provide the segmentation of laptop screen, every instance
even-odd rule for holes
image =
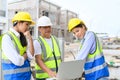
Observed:
[[[59,67],[57,75],[57,80],[64,80],[73,79],[80,78],[82,75],[84,66],[85,60],[74,60],[76,61],[72,61],[62,62]]]

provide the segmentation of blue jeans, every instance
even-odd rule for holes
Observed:
[[[103,78],[97,79],[100,80],[110,80],[106,77],[101,77]]]

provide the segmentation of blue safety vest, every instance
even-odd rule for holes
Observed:
[[[96,49],[94,53],[89,53],[84,67],[85,71],[85,80],[97,80],[103,77],[108,77],[109,75],[108,67],[105,61],[103,54],[102,47],[99,42],[95,34],[96,42]]]
[[[4,80],[30,80],[31,76],[30,63],[27,59],[22,66],[17,66],[10,61],[2,51],[2,71]],[[19,40],[12,32],[8,32],[8,34],[13,42],[14,46],[15,44],[16,49],[18,52],[18,54],[19,52],[22,57],[23,53],[24,52],[27,50],[23,48]],[[15,55],[10,55],[13,56]]]

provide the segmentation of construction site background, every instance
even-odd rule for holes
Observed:
[[[120,76],[119,78],[120,74],[119,75],[120,71],[120,49],[103,49],[103,53],[105,57],[106,63],[107,63],[109,67],[110,77],[109,75],[109,80],[120,80]],[[77,55],[77,52],[79,48],[79,42],[69,43],[68,42],[66,43],[65,41],[64,46],[64,61],[70,61],[75,60],[75,56]],[[34,69],[35,62],[34,59],[31,63],[31,64],[33,71],[34,72],[35,72]],[[84,78],[82,79],[84,80]]]
[[[61,10],[61,8],[60,6],[48,1],[49,0],[21,0],[17,1],[15,0],[7,5],[7,0],[0,0],[0,34],[5,33],[12,25],[11,20],[14,14],[15,14],[19,11],[25,11],[29,12],[32,16],[32,18],[35,22],[40,16],[44,15],[49,16],[51,18],[53,25],[53,34],[59,38],[59,40],[63,40],[65,42],[60,42],[64,44],[62,45],[61,46],[63,55],[61,56],[64,57],[64,61],[69,61],[74,60],[76,55],[77,55],[77,51],[79,47],[79,41],[78,41],[73,37],[72,33],[69,33],[67,29],[67,24],[70,18],[78,17],[78,14],[72,11],[68,10]],[[106,62],[107,62],[109,67],[110,75],[109,79],[112,80],[120,80],[119,76],[120,76],[120,42],[120,38],[118,36],[114,37],[109,37],[109,34],[105,33],[96,33],[99,38],[100,42],[101,41],[103,48],[103,52],[105,56]],[[37,30],[36,25],[32,26],[31,27],[31,33],[33,37],[33,39],[35,39],[41,34],[38,34]],[[35,62],[34,59],[31,63],[32,70],[34,71],[34,66]],[[0,70],[0,75],[1,73],[1,68]],[[28,4],[30,5],[25,5]],[[1,61],[1,57],[0,59]],[[0,65],[1,67],[1,63]]]

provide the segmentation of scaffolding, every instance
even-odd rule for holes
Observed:
[[[75,18],[78,17],[78,14],[69,10],[63,10],[61,11],[60,24],[61,28],[63,35],[63,36],[65,39],[65,41],[69,42],[73,42],[73,38],[72,33],[69,33],[68,30],[67,25],[68,27],[68,23],[71,18]]]
[[[67,24],[69,20],[70,19],[76,17],[78,17],[78,14],[69,10],[61,10],[61,7],[57,5],[52,3],[53,2],[49,2],[49,0],[18,0],[20,1],[15,1],[11,3],[9,3],[8,7],[9,17],[8,15],[9,19],[9,22],[10,22],[13,15],[18,11],[25,11],[29,12],[32,16],[32,19],[35,21],[40,17],[44,15],[49,16],[53,24],[52,29],[53,30],[52,33],[53,34],[58,37],[62,37],[66,39],[63,39],[68,42],[72,42],[73,38],[72,40],[73,37],[72,34],[69,33],[67,29]],[[39,36],[39,34],[36,26],[35,26],[30,30],[32,30],[32,34],[33,38],[35,38]],[[13,26],[11,25],[13,24],[9,23],[9,26]],[[28,4],[30,5],[25,5]],[[21,6],[18,6],[19,5]]]
[[[32,17],[33,20],[35,21],[40,17],[44,15],[47,16],[49,16],[53,24],[52,29],[53,27],[53,32],[52,34],[55,34],[58,38],[58,34],[57,30],[58,29],[60,20],[59,21],[60,17],[60,11],[61,7],[54,4],[50,2],[43,0],[20,0],[22,1],[18,1],[10,3],[9,2],[8,9],[9,17],[8,15],[9,19],[9,23],[10,21],[9,26],[12,26],[11,21],[11,20],[13,16],[13,14],[14,16],[16,12],[21,11],[26,11],[30,13]],[[33,38],[39,37],[37,36],[39,35],[37,31],[38,31],[36,26],[34,24],[34,27],[32,29],[32,34]],[[57,33],[53,33],[55,32],[57,32]],[[30,5],[25,5],[28,4]],[[22,6],[17,6],[20,5]]]

